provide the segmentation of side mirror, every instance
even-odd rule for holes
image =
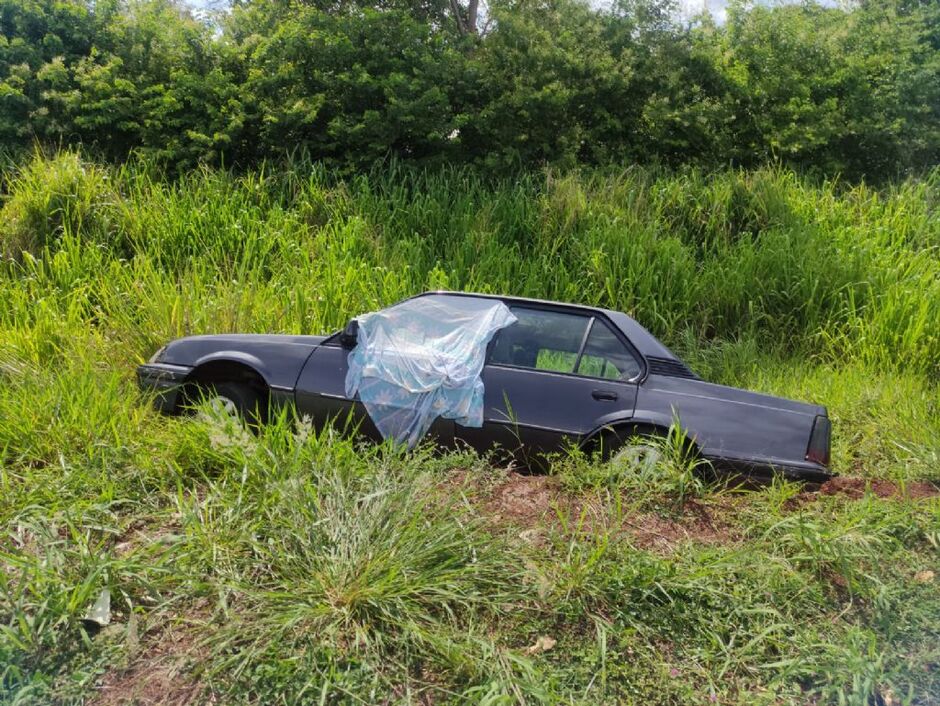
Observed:
[[[358,329],[359,327],[357,319],[351,319],[347,324],[342,333],[340,334],[339,341],[342,347],[350,349],[356,346],[358,339]]]

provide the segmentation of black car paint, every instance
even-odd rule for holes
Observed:
[[[591,444],[604,429],[625,427],[665,432],[677,419],[701,454],[714,463],[764,477],[776,472],[791,478],[821,483],[832,475],[825,466],[807,459],[807,449],[816,416],[827,416],[824,407],[710,383],[697,378],[674,354],[636,321],[622,313],[592,307],[519,298],[446,292],[462,296],[485,296],[503,301],[507,305],[576,313],[605,321],[640,360],[643,370],[632,380],[624,381],[487,363],[482,374],[485,392],[483,428],[466,428],[444,419],[436,420],[429,433],[445,447],[463,443],[483,452],[497,446],[515,451],[522,461],[537,465],[546,453],[560,449],[565,443]],[[267,384],[274,404],[294,403],[300,415],[309,415],[319,427],[331,420],[351,425],[361,434],[377,441],[381,437],[360,403],[345,396],[348,348],[341,345],[339,332],[329,336],[302,336],[234,334],[186,337],[169,343],[156,361],[140,366],[138,373],[141,387],[158,390],[157,404],[166,413],[179,408],[179,389],[211,363],[237,363],[254,371]],[[445,293],[429,292],[418,297]]]

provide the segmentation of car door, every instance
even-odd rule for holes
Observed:
[[[496,448],[530,466],[541,466],[547,454],[563,450],[567,444],[575,443],[609,417],[629,418],[634,412],[638,380],[642,368],[635,353],[602,318],[576,312],[530,306],[515,306],[511,309],[519,321],[498,333],[491,345],[482,375],[484,386],[484,419],[482,428],[455,427],[455,437],[482,452]]]
[[[382,440],[381,434],[369,416],[365,407],[358,398],[348,399],[345,393],[345,384],[350,350],[329,340],[314,351],[306,363],[297,382],[295,394],[295,403],[300,414],[309,416],[318,430],[329,422],[340,431],[353,434],[378,442]],[[450,420],[439,418],[432,423],[427,436],[440,445],[450,448],[454,440],[454,423]]]

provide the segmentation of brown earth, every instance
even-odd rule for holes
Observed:
[[[922,499],[940,495],[940,489],[930,483],[924,482],[912,482],[906,484],[902,487],[891,481],[880,479],[866,479],[840,476],[829,480],[820,487],[819,493],[825,495],[844,495],[849,498],[856,499],[863,497],[868,489],[879,498],[901,498]]]
[[[448,492],[460,490],[466,493],[471,508],[495,529],[519,529],[521,538],[539,542],[544,529],[561,529],[567,532],[586,534],[604,531],[627,532],[639,547],[670,553],[681,542],[724,543],[739,540],[739,532],[729,519],[739,512],[738,505],[748,503],[748,493],[717,494],[705,500],[689,499],[674,513],[635,513],[615,519],[610,512],[610,501],[597,495],[571,493],[563,488],[555,476],[525,475],[509,470],[501,480],[483,488],[467,472],[458,470],[449,474],[443,484]],[[927,482],[911,482],[901,487],[889,480],[836,477],[821,486],[818,491],[804,491],[787,501],[785,509],[795,511],[824,495],[839,495],[854,499],[863,497],[867,488],[879,498],[928,498],[940,495],[937,487]]]
[[[571,505],[571,499],[562,492],[554,478],[550,476],[523,475],[513,472],[509,472],[505,481],[485,495],[482,506],[489,518],[497,524],[513,524],[532,525],[553,517],[557,512]]]
[[[200,686],[187,672],[188,665],[204,657],[199,647],[200,624],[204,621],[194,618],[186,620],[176,620],[164,625],[154,635],[143,637],[140,654],[133,658],[126,668],[113,669],[105,674],[98,689],[89,702],[93,706],[186,706],[195,702],[200,693]],[[204,611],[194,611],[197,615]]]
[[[491,488],[480,491],[471,499],[471,504],[493,528],[521,529],[520,537],[537,542],[540,528],[552,528],[575,534],[589,534],[605,531],[629,534],[639,547],[669,552],[678,544],[687,541],[714,543],[734,541],[737,536],[732,526],[722,518],[736,501],[730,497],[717,498],[707,503],[696,500],[688,500],[675,516],[652,513],[632,513],[626,516],[616,517],[609,511],[610,501],[593,494],[575,494],[565,491],[555,477],[508,472],[504,480]]]
[[[689,541],[711,544],[730,543],[739,540],[739,535],[733,525],[724,518],[733,509],[734,499],[724,498],[708,504],[695,500],[689,500],[684,504],[678,517],[666,517],[652,513],[644,513],[624,522],[637,545],[642,548],[670,553],[677,544]]]

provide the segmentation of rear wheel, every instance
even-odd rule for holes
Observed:
[[[600,439],[600,447],[601,459],[605,462],[619,466],[627,466],[641,470],[650,470],[663,458],[663,437],[649,431],[634,429],[604,431]]]

